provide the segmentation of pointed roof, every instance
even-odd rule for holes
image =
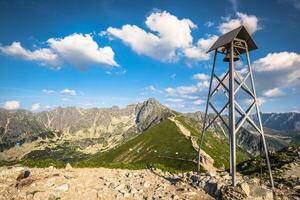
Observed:
[[[249,51],[257,49],[257,46],[247,30],[244,26],[241,26],[225,34],[220,36],[217,40],[211,47],[207,52],[207,53],[220,47],[225,46],[226,46],[236,38],[241,39],[246,41],[249,49]],[[240,52],[241,54],[244,53],[245,53],[245,50],[243,48]]]

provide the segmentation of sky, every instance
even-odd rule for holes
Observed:
[[[250,53],[258,98],[263,112],[300,112],[300,42],[298,38],[300,30],[300,2],[296,0],[277,0],[245,1],[233,0],[224,1],[216,0],[203,1],[179,0],[133,0],[124,2],[120,0],[95,1],[91,0],[81,1],[76,0],[54,1],[30,0],[25,1],[4,0],[0,2],[0,106],[8,110],[25,109],[36,112],[61,107],[74,106],[86,108],[97,107],[125,106],[134,103],[141,102],[151,97],[155,98],[172,109],[182,112],[204,111],[209,83],[213,55],[205,53],[219,36],[241,25],[245,26],[256,42],[258,49]],[[220,64],[216,69],[218,73],[223,74],[226,67]],[[240,60],[239,64],[241,68],[244,63]]]

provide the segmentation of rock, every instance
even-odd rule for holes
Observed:
[[[129,190],[129,193],[134,194],[138,193],[138,190],[133,187]]]
[[[293,189],[298,190],[300,190],[300,185],[297,185],[293,187]]]
[[[172,197],[170,198],[175,200],[180,198],[176,195],[172,194],[171,196]]]
[[[64,168],[67,170],[72,170],[73,169],[71,165],[69,164],[71,163],[67,163],[66,167]]]
[[[52,193],[50,195],[49,193],[48,200],[55,200],[59,198],[60,197],[58,197]]]
[[[55,188],[56,190],[60,191],[65,192],[69,190],[69,185],[67,184],[63,184]]]
[[[143,185],[144,188],[149,188],[151,184],[149,182],[145,181]]]
[[[216,190],[217,192],[218,184],[218,183],[214,181],[210,181],[206,182],[206,183],[204,187],[205,192],[211,195],[211,196],[215,196]]]
[[[47,168],[51,171],[52,171],[56,168],[54,166],[50,166]]]
[[[17,176],[16,180],[19,181],[22,179],[24,179],[28,177],[29,177],[30,173],[30,171],[26,170],[23,171],[22,170],[18,176]]]
[[[220,193],[220,199],[227,200],[237,200],[244,199],[246,198],[246,194],[245,194],[240,187],[234,187],[227,185],[222,187],[221,186]]]
[[[260,198],[258,197],[262,198],[261,197],[265,200],[272,200],[273,198],[273,194],[271,190],[259,185],[255,186],[254,185],[251,189],[251,193],[253,197]]]
[[[115,190],[122,190],[125,186],[122,184],[121,184],[117,186],[116,185]]]
[[[17,188],[21,188],[22,187],[31,185],[32,182],[33,184],[33,179],[29,178],[25,178],[27,179],[23,179],[19,181],[16,185]]]
[[[273,195],[272,191],[266,191],[265,195],[263,197],[264,200],[273,200],[274,198],[273,199]]]
[[[208,171],[206,174],[206,176],[213,177],[215,176],[215,173],[212,171]]]
[[[199,180],[199,176],[195,175],[191,175],[190,178],[192,181],[193,182],[198,182]]]
[[[250,197],[250,189],[249,185],[245,182],[244,182],[240,184],[241,189],[244,191],[248,198],[249,195]]]

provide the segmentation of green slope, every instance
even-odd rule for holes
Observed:
[[[138,166],[142,167],[157,166],[170,171],[175,170],[195,170],[197,166],[195,162],[191,161],[196,159],[197,153],[193,148],[189,139],[184,136],[173,122],[167,119],[151,128],[129,141],[107,152],[94,155],[93,157],[79,164],[81,166],[95,166],[99,165],[110,166],[122,166],[121,163],[126,164],[123,166]]]
[[[160,167],[169,171],[179,171],[196,170],[197,153],[193,147],[191,141],[181,133],[175,123],[167,119],[151,128],[129,141],[107,152],[94,155],[93,157],[80,163],[79,166],[100,166],[117,167],[142,168],[152,166]],[[228,168],[229,147],[227,141],[227,140],[216,135],[215,134],[207,132],[204,141],[203,148],[215,161],[214,163],[217,168],[224,166]],[[194,136],[198,136],[199,132],[187,121],[182,117],[175,118],[180,121]],[[239,149],[237,151],[237,163],[244,161],[249,158],[246,152]]]
[[[229,167],[229,144],[227,139],[220,134],[213,133],[209,131],[208,131],[204,134],[204,138],[203,143],[201,148],[214,159],[214,166],[218,168],[225,167],[227,170]],[[190,130],[191,134],[195,136],[199,136],[200,135],[199,131],[199,127],[196,121],[192,119],[181,116],[177,116],[176,119],[180,121],[186,128]],[[238,146],[237,149],[236,154],[237,158],[237,163],[239,163],[249,159],[249,154],[240,148]]]

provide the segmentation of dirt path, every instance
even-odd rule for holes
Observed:
[[[70,169],[70,170],[50,168],[42,169],[34,168],[28,169],[31,175],[25,179],[28,183],[21,187],[17,188],[15,187],[17,175],[25,168],[15,167],[9,169],[3,166],[0,170],[0,199],[87,199],[101,199],[105,200],[116,199],[200,199],[213,199],[202,191],[202,189],[197,189],[183,182],[178,181],[175,185],[172,174],[162,172],[158,173],[148,170],[123,170],[117,169],[95,168]]]

